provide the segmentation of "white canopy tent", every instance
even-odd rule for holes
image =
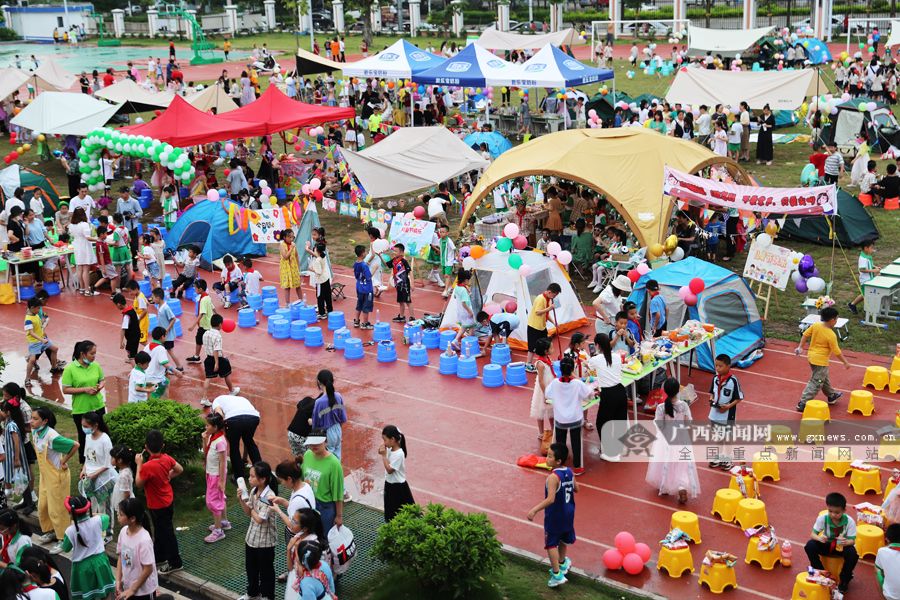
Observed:
[[[759,109],[768,104],[772,110],[797,110],[806,98],[821,93],[825,93],[828,89],[824,81],[820,78],[817,70],[812,69],[756,72],[748,71],[733,72],[695,68],[688,68],[679,71],[666,95],[666,100],[694,106],[704,104],[711,106],[721,103],[726,106],[738,107],[741,101],[747,101],[751,109]]]
[[[731,56],[743,52],[755,44],[758,40],[772,32],[773,26],[744,30],[730,30],[709,29],[690,25],[689,30],[689,54],[694,55],[710,52],[714,55]]]
[[[389,197],[431,187],[468,171],[486,167],[489,163],[455,135],[442,126],[431,127],[401,128],[380,142],[360,152],[342,150],[351,170],[368,194],[373,197]]]
[[[97,100],[85,94],[70,92],[55,92],[49,91],[40,94],[17,115],[11,120],[12,124],[45,134],[85,136],[93,130],[105,125],[121,106]]]
[[[493,25],[484,30],[475,43],[488,50],[503,50],[507,51],[525,49],[536,49],[541,48],[549,44],[555,46],[567,45],[571,46],[579,43],[580,39],[573,28],[569,28],[556,32],[545,34],[520,34],[499,30]]]
[[[174,93],[168,91],[164,92],[156,92],[150,91],[140,86],[130,78],[125,78],[108,87],[102,88],[94,93],[94,96],[120,104],[130,104],[140,112],[157,108],[167,108],[174,98]]]
[[[890,23],[890,35],[885,45],[889,48],[900,45],[900,21],[892,20]]]
[[[60,66],[53,58],[47,57],[42,59],[38,68],[29,74],[36,79],[36,87],[42,90],[57,91],[63,92],[71,90],[76,81],[76,76]]]
[[[29,80],[29,76],[25,73],[18,69],[12,68],[4,68],[0,70],[0,99],[5,98],[23,86]]]
[[[444,58],[421,50],[405,40],[399,40],[378,54],[351,63],[342,63],[342,72],[345,77],[377,77],[385,79],[405,79],[415,74],[435,67],[444,62]]]
[[[214,108],[216,109],[216,114],[222,114],[234,110],[239,107],[225,91],[223,87],[217,84],[213,84],[208,86],[201,91],[185,97],[187,102],[199,110],[207,112]]]

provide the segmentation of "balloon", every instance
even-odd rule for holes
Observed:
[[[651,557],[651,549],[647,544],[643,543],[635,543],[635,552],[641,559],[645,563],[649,561]]]
[[[517,270],[522,266],[523,262],[522,257],[517,254],[510,254],[508,258],[508,264],[512,269]]]
[[[705,282],[700,278],[693,278],[689,283],[690,291],[694,294],[700,294],[705,288]]]
[[[760,233],[755,239],[756,244],[761,248],[765,248],[770,247],[773,241],[771,236],[767,233]]]
[[[485,250],[482,246],[478,245],[472,245],[470,249],[470,254],[473,258],[478,259],[485,255]]]
[[[324,195],[322,191],[320,190],[313,190],[312,192],[312,196],[316,201],[320,201],[323,199]]]
[[[309,183],[310,187],[312,190],[316,190],[321,188],[321,180],[318,178],[312,178]]]
[[[264,189],[268,187],[268,183],[265,179],[261,179],[260,181],[259,179],[259,185],[260,189]]]
[[[684,257],[684,251],[681,247],[677,247],[671,254],[670,259],[673,262],[681,261]]]
[[[800,293],[807,293],[808,289],[807,283],[805,279],[801,279],[795,282],[795,286],[796,290]]]
[[[808,291],[814,293],[818,293],[824,290],[826,286],[826,282],[822,278],[818,277],[810,277],[806,282]]]
[[[508,313],[516,313],[518,307],[516,302],[512,300],[508,301],[504,304],[504,310]]]
[[[550,242],[547,246],[547,254],[552,257],[557,255],[563,250],[558,242]]]
[[[813,257],[805,253],[801,259],[798,265],[798,269],[803,277],[806,278],[812,277],[815,266]]]
[[[267,196],[271,196],[272,191],[270,187],[266,186],[261,186],[261,194]]]
[[[381,238],[376,240],[372,244],[373,250],[378,253],[382,253],[387,251],[389,247],[389,242],[385,239]]]
[[[614,539],[615,541],[615,547],[624,555],[634,552],[635,542],[634,536],[628,532],[622,531],[617,533]]]
[[[561,265],[565,266],[571,263],[573,258],[571,252],[564,250],[557,254],[556,259]]]
[[[648,264],[646,263],[640,263],[636,268],[636,269],[640,275],[646,275],[651,270]]]
[[[659,257],[663,255],[665,251],[665,247],[661,244],[655,243],[648,248],[647,253],[650,258],[655,258]]]
[[[640,278],[641,276],[639,272],[635,269],[633,269],[628,271],[627,275],[629,279],[630,279],[632,283],[636,283]]]
[[[223,319],[221,327],[222,330],[227,333],[233,332],[235,330],[236,324],[234,320],[225,318],[227,319]]]
[[[874,102],[868,102],[866,106],[868,111],[871,112],[877,109],[877,104]]]
[[[475,259],[470,256],[466,256],[462,261],[462,265],[464,269],[469,270],[473,269],[475,267],[476,263]]]
[[[416,206],[413,211],[413,215],[414,215],[416,219],[420,219],[424,218],[426,214],[426,209],[422,206]],[[311,188],[316,190],[319,188]]]
[[[811,277],[820,277],[820,273],[818,268],[816,267],[814,267],[812,272]]]
[[[517,235],[513,240],[513,244],[514,248],[518,250],[524,250],[527,246],[527,238],[522,235]]]
[[[621,568],[624,557],[620,551],[614,548],[604,551],[602,558],[605,567],[610,570],[617,570]]]
[[[690,292],[690,289],[689,292],[683,299],[685,304],[689,306],[696,306],[698,299],[696,295]]]
[[[796,270],[791,272],[791,281],[795,283],[803,279],[802,275],[797,271]]]
[[[229,142],[225,144],[225,151],[228,153],[232,153],[234,150],[234,145],[230,142]]]
[[[597,116],[596,110],[594,109],[590,109],[588,112],[588,116],[592,118],[596,116]]]
[[[532,272],[532,267],[526,264],[523,264],[518,270],[519,274],[524,277],[525,277],[529,276]]]
[[[487,313],[492,316],[502,311],[502,307],[498,303],[494,302],[488,302],[483,305],[483,310]]]
[[[861,112],[866,112],[867,110],[867,103],[863,102],[860,102],[858,105],[858,110]]]
[[[269,202],[272,206],[277,206],[278,201],[276,197],[272,196],[273,197],[268,198]]]
[[[644,568],[644,562],[638,554],[631,552],[633,553],[626,554],[623,560],[623,567],[626,572],[631,575],[638,575]]]
[[[218,201],[219,199],[219,195],[218,191],[214,189],[210,189],[207,193],[207,197],[209,201]]]
[[[299,143],[297,144],[295,144],[294,147],[295,151],[299,151],[303,148],[302,147]]]
[[[301,187],[301,193],[305,195],[309,195],[312,190],[309,185],[310,184],[303,184]]]
[[[518,225],[514,223],[509,223],[504,227],[503,232],[506,237],[511,239],[516,238],[519,234],[520,230]]]
[[[777,223],[773,221],[769,221],[764,229],[766,233],[774,238],[778,231],[778,227]]]
[[[512,248],[512,241],[508,238],[500,238],[497,242],[496,247],[499,251],[504,252],[509,252]]]
[[[666,238],[664,248],[665,253],[671,255],[675,250],[678,246],[678,242],[677,237],[674,233]]]

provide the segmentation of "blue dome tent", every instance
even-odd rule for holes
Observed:
[[[238,205],[232,201],[212,202],[205,199],[197,199],[179,218],[166,237],[166,249],[174,251],[192,244],[201,249],[201,268],[212,271],[212,263],[226,254],[234,256],[264,256],[266,252],[266,245],[252,242],[249,230],[239,230],[234,235],[229,234],[228,217],[228,208],[230,204]]]
[[[674,329],[690,319],[713,324],[724,330],[724,334],[715,341],[716,352],[730,355],[734,364],[765,344],[763,329],[754,294],[744,279],[727,269],[694,257],[690,257],[681,261],[668,264],[651,271],[636,283],[628,300],[635,302],[643,315],[646,303],[646,283],[650,278],[657,281],[668,308],[668,329]],[[679,287],[688,285],[693,278],[703,279],[706,288],[698,296],[697,305],[690,307],[685,304],[678,294]],[[714,371],[714,359],[708,345],[702,345],[694,352],[694,365],[704,370]]]

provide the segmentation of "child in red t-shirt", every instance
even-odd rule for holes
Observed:
[[[154,542],[154,553],[158,563],[165,563],[157,570],[162,574],[168,574],[182,569],[182,560],[180,556],[173,521],[174,512],[173,507],[174,495],[170,480],[183,472],[183,467],[169,455],[163,453],[164,441],[162,433],[157,430],[150,430],[145,437],[145,452],[136,455],[135,460],[136,465],[135,484],[145,491],[147,507],[151,515],[155,531]],[[150,458],[143,458],[146,452]]]

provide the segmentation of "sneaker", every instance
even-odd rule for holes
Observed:
[[[54,555],[63,553],[64,549],[63,548],[63,541],[59,541],[51,547],[48,551],[50,554]]]
[[[712,469],[719,468],[721,465],[720,461],[712,461],[708,463],[708,467]]]
[[[603,460],[609,462],[618,462],[621,460],[620,456],[612,456],[601,453],[600,456],[601,460]]]
[[[231,303],[227,301],[223,303],[223,308],[226,309],[230,308],[231,307]]]
[[[536,373],[537,369],[536,368],[533,364],[526,364],[525,367],[525,371],[529,373]]]
[[[557,573],[553,573],[551,569],[550,574],[550,578],[547,583],[548,587],[553,588],[560,586],[567,582],[565,575],[561,571]]]
[[[574,477],[575,476],[580,476],[584,474],[586,470],[582,467],[583,468],[574,468],[572,469]]]
[[[232,526],[229,520],[221,520],[221,530],[224,531],[231,530]],[[211,532],[216,529],[215,524],[208,525],[208,530]]]
[[[367,321],[367,322],[362,323],[361,328],[361,329],[366,330],[372,330],[374,329],[374,325]]]
[[[851,302],[847,305],[852,314],[856,315],[860,313],[856,305]]]
[[[734,466],[732,461],[727,459],[725,460],[719,461],[718,467],[726,471],[730,471],[733,467]]]
[[[185,359],[186,362],[195,363],[199,363],[201,360],[199,356],[192,356]]]
[[[200,401],[201,406],[207,408],[211,407],[212,406],[212,402],[208,399],[203,397]]]
[[[797,411],[802,413],[803,412],[805,408],[805,404],[803,403],[798,403],[796,407],[796,409]]]
[[[559,564],[559,571],[563,576],[567,575],[571,567],[572,563],[571,559],[568,557],[566,557],[565,561]]]
[[[42,544],[50,544],[56,542],[57,540],[55,532],[50,532],[46,533],[37,537],[38,542]]]
[[[827,398],[827,404],[832,405],[836,404],[839,399],[843,396],[843,392],[837,392]]]
[[[214,543],[221,540],[225,538],[224,532],[220,529],[214,529],[211,533],[204,538],[204,542],[209,543]]]
[[[358,319],[354,319],[353,322],[353,327],[356,328],[360,328],[361,324],[359,320]]]
[[[393,322],[397,322],[399,323],[407,321],[405,317],[401,315],[397,315],[392,320]]]
[[[239,395],[240,391],[241,391],[241,387],[237,386],[235,386],[231,392],[231,395],[235,395],[235,396]]]
[[[178,566],[174,567],[166,563],[163,567],[158,569],[158,573],[163,575],[167,575],[183,570],[183,566]]]
[[[836,589],[832,589],[831,596],[831,600],[843,600],[844,596],[844,593],[838,588],[834,588]]]

